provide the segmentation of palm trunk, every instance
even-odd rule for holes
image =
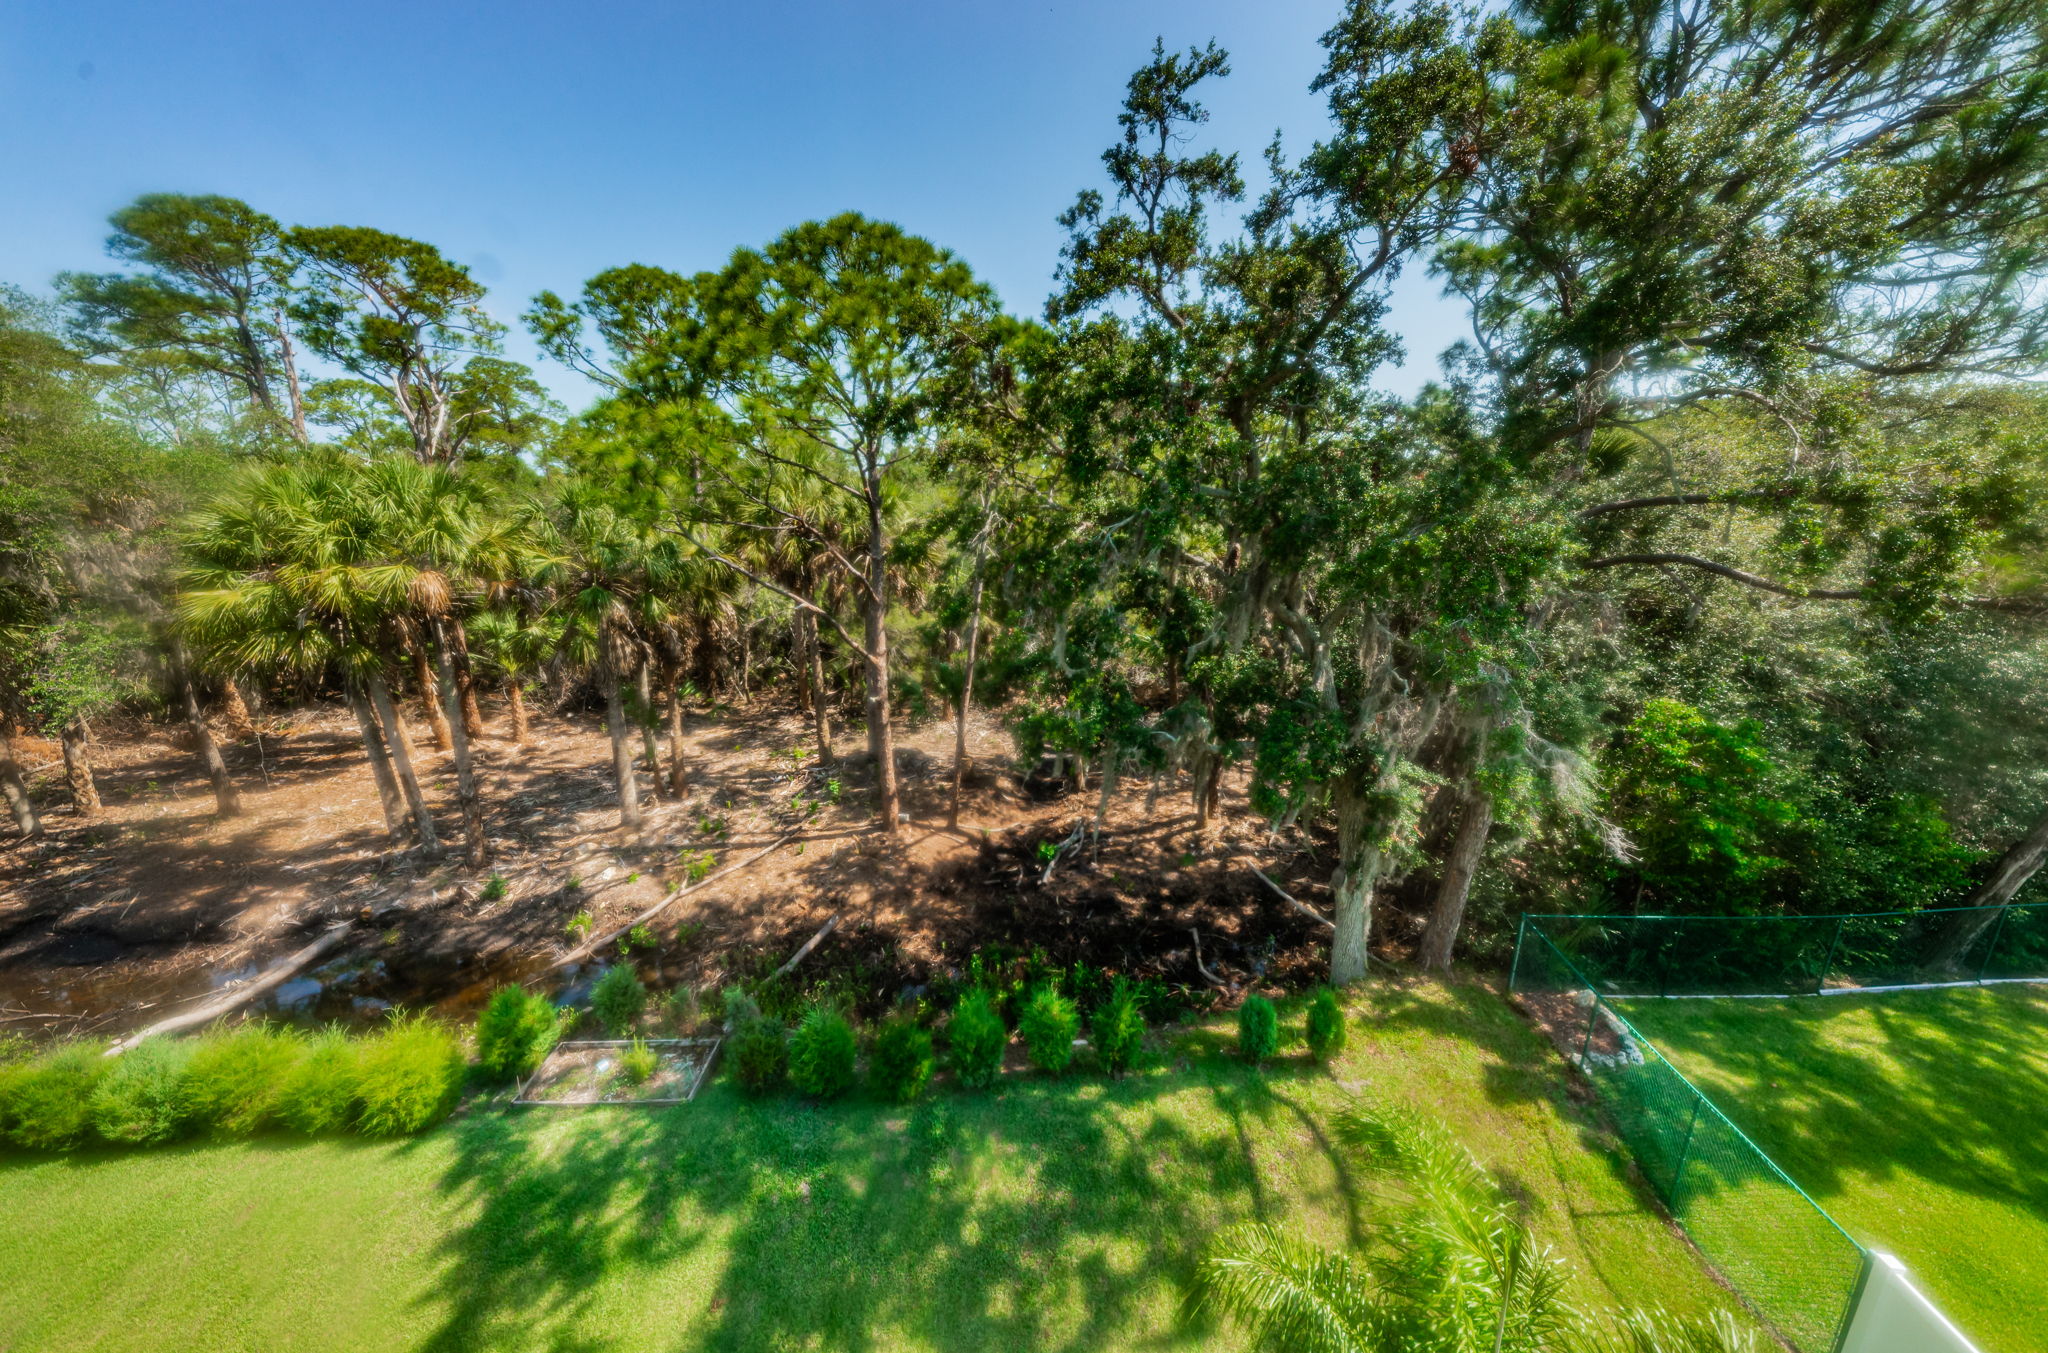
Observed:
[[[810,698],[815,741],[821,765],[830,765],[834,759],[830,705],[822,654],[822,633],[814,615],[803,612],[808,634],[807,652],[810,675]]]
[[[1929,965],[1937,971],[1952,971],[2019,892],[2048,862],[2048,813],[2044,813],[2021,839],[2006,851],[1984,883],[1961,905],[1982,910],[1956,912]]]
[[[956,719],[955,754],[949,808],[948,825],[957,829],[964,780],[967,764],[967,739],[966,724],[971,708],[972,692],[978,653],[978,634],[983,593],[982,556],[978,547],[965,647],[964,666]]]
[[[389,748],[394,771],[411,811],[421,849],[427,856],[438,855],[440,844],[415,771],[410,750],[387,686],[381,674],[374,674],[368,680],[369,694],[380,721],[387,729],[398,730],[398,735],[390,740]]]
[[[406,812],[404,800],[392,768],[391,756],[370,704],[361,689],[352,684],[348,688],[348,701],[356,720],[387,825],[387,835],[395,841],[406,834]]]
[[[1329,978],[1337,986],[1359,981],[1366,977],[1373,897],[1382,862],[1366,779],[1362,773],[1353,771],[1338,779],[1334,794],[1338,831],[1338,858],[1331,884],[1335,907]]]
[[[634,722],[638,724],[641,737],[641,750],[645,765],[651,773],[653,797],[661,798],[661,765],[656,728],[657,711],[653,701],[651,663],[644,656],[638,664],[636,675],[636,705]]]
[[[605,678],[606,713],[608,732],[610,737],[620,810],[620,825],[624,828],[639,828],[643,821],[639,803],[639,794],[633,755],[624,715],[621,682],[616,673],[607,671]]]
[[[472,761],[467,719],[462,717],[459,680],[449,654],[448,624],[437,623],[435,629],[437,666],[445,699],[450,707],[447,712],[453,737],[453,759],[456,772],[458,801],[464,824],[465,865],[472,870],[481,870],[488,863],[489,851],[481,802]]]
[[[414,644],[412,655],[415,680],[420,701],[438,751],[448,751],[452,745],[448,720],[441,707],[440,692],[422,641]]]
[[[483,718],[476,692],[465,629],[459,618],[444,622],[442,629],[451,644],[450,659],[452,664],[454,685],[460,696],[461,720],[468,737],[473,740],[485,736],[488,730]]]
[[[81,817],[90,817],[100,813],[102,806],[96,786],[85,739],[86,732],[82,719],[72,719],[59,729],[68,790],[75,810]]]
[[[189,729],[194,739],[195,749],[212,785],[218,817],[238,816],[241,810],[238,792],[209,729],[181,647],[173,644],[169,654],[174,676],[178,684]]]
[[[686,764],[684,758],[685,711],[681,690],[681,671],[671,667],[665,668],[663,676],[667,705],[667,732],[670,762],[669,779],[669,791],[672,798],[681,800],[687,783]]]
[[[515,745],[526,746],[530,741],[530,728],[528,712],[524,700],[521,682],[516,676],[508,679],[507,690],[512,722],[512,737]]]
[[[249,709],[235,679],[228,677],[223,680],[222,699],[223,712],[228,724],[229,734],[236,740],[252,736],[255,731],[253,720]]]
[[[1433,907],[1418,946],[1417,959],[1422,968],[1448,971],[1474,876],[1483,857],[1495,813],[1492,796],[1473,785],[1467,788],[1463,812],[1454,838],[1445,858],[1442,876]]]
[[[1211,828],[1220,796],[1220,783],[1223,771],[1223,760],[1213,751],[1207,751],[1203,756],[1197,771],[1195,791],[1196,811],[1194,830],[1197,835],[1205,833]]]
[[[32,838],[41,835],[41,822],[30,797],[14,748],[12,733],[7,716],[0,712],[0,793],[4,795],[17,830],[22,837]]]

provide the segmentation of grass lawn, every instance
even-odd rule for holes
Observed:
[[[1351,1094],[1425,1109],[1449,1123],[1532,1207],[1540,1230],[1580,1268],[1577,1298],[1587,1305],[1651,1304],[1695,1312],[1726,1299],[1627,1177],[1615,1147],[1565,1094],[1549,1047],[1483,987],[1380,986],[1354,1001],[1351,1046],[1329,1074],[1291,1059],[1259,1077],[1223,1054],[1224,1024],[1182,1035],[1163,1066],[1121,1081],[1020,1079],[992,1096],[943,1090],[909,1111],[857,1099],[826,1107],[742,1100],[721,1081],[687,1107],[479,1110],[408,1143],[290,1140],[0,1161],[0,1350],[471,1349],[992,1349],[1238,1348],[1231,1330],[1180,1315],[1188,1278],[1204,1239],[1220,1224],[1262,1216],[1340,1244],[1373,1207],[1333,1154],[1325,1120]]]
[[[2048,1353],[2040,1300],[2048,1288],[2048,1135],[2041,1130],[2048,1107],[2048,991],[2031,987],[1995,987],[1787,1001],[1643,1001],[1626,1003],[1626,1015],[1858,1239],[1899,1254],[1957,1325],[1991,1353]]]

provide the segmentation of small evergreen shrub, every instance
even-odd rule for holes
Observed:
[[[339,1131],[350,1123],[356,1108],[360,1043],[341,1030],[330,1028],[308,1039],[303,1055],[285,1078],[277,1099],[277,1117],[291,1130],[310,1135]]]
[[[647,990],[630,965],[619,964],[609,967],[599,980],[592,992],[592,1008],[613,1038],[629,1032],[645,1010],[648,1000]]]
[[[868,1076],[869,1087],[877,1097],[897,1103],[907,1103],[917,1098],[927,1086],[934,1068],[933,1044],[930,1032],[905,1015],[886,1021],[876,1033],[870,1053]]]
[[[1242,1003],[1238,1016],[1238,1048],[1245,1059],[1255,1065],[1273,1056],[1277,1050],[1279,1038],[1279,1021],[1277,1011],[1272,1002],[1264,996],[1251,995]]]
[[[787,1040],[782,1024],[757,1013],[736,1026],[726,1041],[725,1054],[734,1076],[743,1089],[752,1094],[766,1094],[780,1087],[786,1077],[788,1054]]]
[[[498,988],[479,1017],[475,1029],[478,1061],[488,1075],[497,1080],[517,1079],[531,1074],[555,1043],[560,1023],[552,1002],[515,984]]]
[[[695,1028],[702,1016],[701,1000],[697,989],[690,985],[682,985],[671,991],[663,1003],[662,1013],[664,1021],[672,1033],[678,1036],[686,1036]]]
[[[276,1121],[278,1101],[286,1080],[303,1054],[303,1040],[291,1031],[256,1022],[205,1034],[195,1046],[181,1082],[184,1111],[195,1127],[226,1136],[246,1136],[260,1131]]]
[[[194,1050],[189,1043],[159,1036],[149,1038],[113,1061],[91,1095],[90,1112],[94,1131],[107,1142],[129,1145],[153,1145],[175,1139],[187,1125],[186,1106],[181,1082]]]
[[[509,882],[502,874],[493,874],[484,885],[479,894],[480,901],[489,904],[494,904],[505,899],[509,892]]]
[[[1041,986],[1032,996],[1019,1018],[1019,1032],[1025,1043],[1032,1063],[1039,1068],[1056,1075],[1065,1071],[1074,1055],[1074,1041],[1079,1031],[1079,1016],[1073,1003],[1052,986]]]
[[[396,1018],[379,1036],[362,1041],[358,1062],[359,1130],[370,1137],[415,1134],[441,1120],[456,1106],[467,1067],[460,1041],[450,1029],[422,1015]]]
[[[818,1098],[832,1098],[842,1093],[854,1083],[857,1045],[854,1031],[844,1015],[831,1005],[821,1003],[810,1006],[790,1038],[788,1050],[789,1077],[800,1091]]]
[[[1142,1048],[1146,1028],[1136,992],[1124,979],[1118,979],[1110,996],[1096,1011],[1091,1024],[1091,1042],[1102,1067],[1113,1074],[1122,1074],[1134,1064]]]
[[[1327,1061],[1344,1047],[1347,1031],[1343,1012],[1333,991],[1327,988],[1317,990],[1307,1009],[1305,1030],[1307,1045],[1312,1056],[1319,1061]]]
[[[989,994],[977,988],[961,998],[948,1025],[949,1063],[960,1083],[967,1088],[982,1089],[994,1085],[999,1077],[1007,1032]]]
[[[636,1038],[620,1059],[620,1072],[626,1083],[637,1086],[644,1084],[653,1076],[659,1065],[659,1054],[641,1038]]]
[[[728,1032],[736,1031],[748,1023],[763,1018],[763,1013],[758,1003],[743,987],[734,985],[724,988],[720,994],[720,1015]]]
[[[12,1062],[0,1070],[0,1137],[20,1147],[38,1150],[62,1150],[77,1145],[91,1128],[90,1101],[101,1078],[111,1069],[100,1045],[93,1043],[67,1043],[33,1058]]]

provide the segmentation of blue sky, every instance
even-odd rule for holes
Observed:
[[[102,268],[106,213],[145,190],[235,194],[290,224],[366,224],[431,241],[492,287],[491,309],[509,323],[541,288],[568,293],[598,269],[635,260],[695,272],[800,220],[852,209],[894,220],[962,254],[1018,312],[1037,314],[1049,287],[1062,234],[1054,219],[1080,187],[1096,185],[1125,80],[1157,36],[1180,48],[1214,38],[1232,53],[1233,75],[1210,89],[1212,140],[1252,166],[1275,129],[1299,147],[1320,132],[1322,108],[1308,92],[1335,0],[878,3],[736,0],[719,3],[224,3],[219,0],[12,0],[0,19],[0,279],[40,291],[58,270]],[[1419,273],[1400,284],[1394,321],[1409,342],[1409,362],[1382,382],[1406,392],[1431,375],[1459,320]],[[548,366],[543,377],[573,407],[589,395],[579,378]],[[515,333],[512,353],[532,361],[532,347]]]

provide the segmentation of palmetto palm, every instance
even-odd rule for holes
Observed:
[[[1246,1329],[1254,1345],[1317,1353],[1726,1353],[1755,1353],[1756,1340],[1723,1315],[1706,1321],[1677,1319],[1656,1311],[1634,1311],[1608,1321],[1589,1316],[1568,1302],[1568,1266],[1534,1235],[1514,1204],[1463,1146],[1441,1128],[1411,1115],[1358,1107],[1337,1116],[1337,1135],[1359,1172],[1382,1183],[1391,1215],[1359,1253],[1338,1252],[1301,1242],[1266,1224],[1244,1225],[1217,1239],[1200,1266],[1196,1303],[1221,1309]]]

